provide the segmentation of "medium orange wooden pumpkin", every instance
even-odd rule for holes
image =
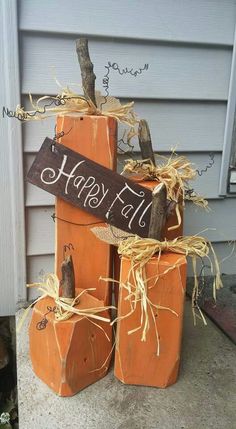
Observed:
[[[181,224],[177,228],[173,230],[169,230],[169,228],[178,224],[177,216],[175,210],[168,216],[163,233],[163,239],[172,240],[178,237],[183,235],[183,208],[182,204],[179,204],[181,219]],[[134,176],[129,177],[140,185],[152,190],[156,187],[159,182],[157,181],[148,181],[140,180]],[[114,249],[114,278],[116,281],[119,280],[120,270],[120,259],[116,249]],[[118,303],[119,287],[118,283],[114,282],[114,287],[113,285],[114,290],[115,304],[117,308]]]
[[[118,309],[117,338],[115,357],[115,376],[121,381],[126,384],[132,384],[159,387],[165,387],[176,382],[178,375],[180,357],[186,278],[186,258],[182,255],[171,253],[164,253],[158,262],[157,257],[153,257],[146,265],[146,277],[150,279],[147,283],[147,293],[148,297],[153,304],[167,307],[177,313],[177,316],[168,310],[160,309],[154,312],[155,322],[152,317],[150,306],[148,309],[150,328],[147,334],[146,341],[141,341],[141,330],[130,334],[127,333],[133,330],[140,326],[141,314],[140,302],[133,313],[127,317],[122,319],[122,317],[128,314],[131,308],[128,296],[128,292],[123,286],[120,289]],[[131,267],[131,261],[122,257],[120,277],[121,284],[126,283]],[[157,339],[156,335],[155,324],[157,329],[159,339],[160,351],[159,357],[157,355]],[[169,268],[170,270],[160,277],[156,283],[156,276],[165,273]]]

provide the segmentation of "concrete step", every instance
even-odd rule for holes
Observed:
[[[59,398],[33,374],[28,355],[28,345],[27,324],[24,325],[17,339],[18,380],[20,429],[63,429],[67,428],[86,429],[193,429],[201,428],[208,429],[236,429],[236,346],[209,320],[206,328],[199,320],[198,327],[193,326],[190,300],[186,304],[183,341],[182,360],[179,379],[176,384],[163,390],[155,388],[124,385],[113,377],[113,370],[103,379],[74,396],[70,398]]]

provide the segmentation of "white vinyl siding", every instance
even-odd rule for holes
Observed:
[[[212,239],[220,259],[231,253],[226,240],[236,240],[236,223],[234,217],[236,202],[235,198],[221,198],[219,194],[219,184],[224,144],[225,125],[231,72],[236,16],[236,2],[232,0],[149,0],[145,2],[137,0],[128,1],[88,0],[20,0],[19,5],[19,23],[21,66],[21,82],[22,104],[27,105],[28,92],[35,96],[56,94],[58,89],[54,79],[54,74],[62,85],[81,83],[79,66],[75,50],[75,39],[82,35],[88,36],[91,56],[95,68],[97,89],[102,90],[102,79],[106,71],[104,67],[108,61],[117,63],[122,67],[140,68],[147,62],[150,68],[136,78],[121,76],[112,70],[110,74],[110,94],[119,97],[122,101],[135,100],[135,111],[149,122],[155,151],[163,154],[175,147],[178,153],[186,154],[201,171],[209,162],[209,153],[214,152],[214,166],[193,184],[194,188],[209,199],[211,211],[206,213],[188,204],[185,213],[185,233],[193,234],[209,228],[204,234]],[[27,253],[28,281],[36,280],[41,272],[53,269],[54,237],[54,224],[50,216],[54,210],[54,197],[26,183],[25,189]],[[54,135],[54,119],[23,124],[24,163],[26,172],[45,137]],[[222,264],[223,273],[236,273],[235,255]],[[139,150],[136,142],[135,151]]]

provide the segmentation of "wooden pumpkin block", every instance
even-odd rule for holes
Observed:
[[[30,353],[33,369],[36,375],[54,391],[60,396],[71,396],[77,393],[84,388],[100,379],[106,375],[110,362],[112,346],[112,329],[109,323],[99,321],[76,315],[65,321],[56,321],[53,310],[55,303],[52,298],[47,297],[37,302],[33,309],[32,317],[29,329]],[[80,302],[76,308],[85,309],[105,306],[103,303],[86,292],[80,296]],[[105,311],[98,314],[109,319],[109,312]],[[80,293],[82,289],[77,289],[76,294]]]
[[[150,260],[146,266],[146,278],[150,279],[147,283],[147,293],[148,297],[153,304],[163,306],[175,311],[178,316],[167,310],[160,309],[154,312],[155,322],[152,317],[150,307],[148,309],[150,327],[145,341],[141,341],[141,330],[128,335],[128,332],[140,326],[141,314],[140,302],[133,313],[122,320],[118,320],[117,325],[117,345],[115,355],[115,376],[121,381],[126,384],[146,385],[163,388],[176,382],[178,374],[180,358],[185,291],[186,279],[186,258],[182,255],[171,253],[162,254],[159,262],[155,256]],[[123,287],[120,288],[118,311],[118,317],[122,317],[129,313],[131,309],[127,290]],[[131,266],[130,260],[122,258],[120,278],[121,283],[126,283]],[[157,354],[157,342],[155,324],[157,329],[159,339],[160,351],[159,357]],[[170,270],[160,277],[155,284],[156,275],[163,273],[169,269]]]
[[[96,290],[90,293],[99,299],[104,301],[105,305],[111,304],[111,289],[110,285],[103,282],[99,282],[99,277],[111,277],[112,261],[111,246],[97,239],[90,229],[92,225],[100,222],[100,219],[78,208],[71,205],[59,198],[56,198],[56,272],[59,278],[61,278],[60,268],[63,258],[63,248],[65,244],[72,243],[74,248],[73,256],[76,284],[81,285],[86,288],[93,284]],[[114,119],[102,116],[84,116],[80,117],[71,115],[57,117],[57,133],[63,131],[67,134],[61,138],[61,142],[67,147],[112,170],[116,170],[116,154],[117,124]]]
[[[177,216],[175,210],[173,210],[167,219],[163,233],[163,239],[172,240],[178,237],[183,235],[183,207],[181,202],[179,206],[181,218],[181,224],[177,228],[173,230],[169,230],[169,228],[178,224]],[[159,182],[157,181],[147,181],[141,180],[131,176],[130,179],[135,181],[140,185],[152,190],[156,187]],[[116,249],[114,251],[114,279],[119,281],[120,269],[120,259]],[[114,282],[114,293],[116,307],[118,304],[119,284]]]
[[[183,210],[182,201],[180,201],[179,204],[180,213],[181,217],[181,223],[176,229],[170,230],[168,229],[178,224],[178,221],[175,209],[171,212],[166,221],[165,226],[163,233],[163,239],[165,238],[168,240],[172,240],[178,237],[183,235]],[[141,186],[142,186],[153,191],[154,189],[160,182],[156,181],[146,180],[140,180],[130,177],[131,180],[133,180]]]

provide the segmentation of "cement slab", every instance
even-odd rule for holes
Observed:
[[[33,374],[28,355],[28,346],[27,327],[25,323],[17,339],[17,355],[20,429],[64,429],[68,427],[79,429],[194,429],[202,428],[207,429],[236,429],[236,346],[209,320],[206,328],[200,322],[197,327],[193,326],[190,301],[186,305],[181,369],[178,383],[163,390],[149,387],[127,386],[115,379],[112,371],[103,379],[71,398],[59,398]]]
[[[213,281],[215,280],[214,276],[205,276],[199,279],[199,285],[202,290],[201,296],[199,298],[197,302],[211,320],[224,331],[224,332],[236,345],[236,275],[226,275],[222,274],[221,277],[224,287],[217,291],[217,301],[215,302],[213,298]],[[187,280],[187,292],[191,297],[194,284],[194,278],[190,276]]]

